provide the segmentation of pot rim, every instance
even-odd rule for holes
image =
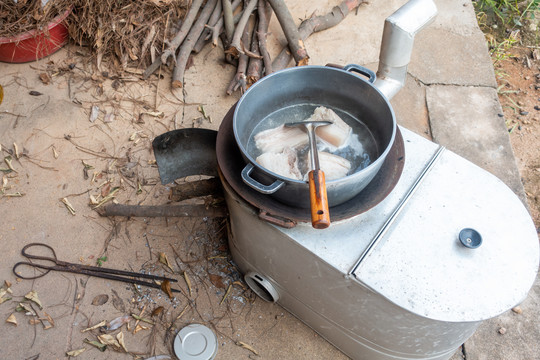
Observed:
[[[392,122],[392,133],[388,144],[382,153],[372,162],[366,167],[354,173],[338,179],[325,181],[327,185],[338,184],[342,182],[348,182],[352,178],[359,177],[373,169],[382,165],[387,155],[390,151],[395,140],[397,129],[397,124],[394,110],[388,99],[378,88],[368,81],[361,77],[354,74],[349,71],[334,67],[317,65],[306,65],[303,66],[288,68],[275,72],[259,80],[245,92],[238,102],[234,111],[233,120],[233,130],[236,142],[242,152],[256,168],[261,170],[279,180],[286,182],[300,184],[305,184],[308,182],[285,177],[271,171],[257,163],[241,142],[239,136],[237,129],[236,122],[238,112],[242,104],[257,85],[274,77],[282,75],[291,72],[304,71],[310,69],[319,69],[323,71],[335,71],[352,76],[358,81],[362,81],[366,83],[384,99],[391,114]]]

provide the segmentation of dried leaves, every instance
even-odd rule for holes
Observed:
[[[7,323],[10,323],[16,326],[18,325],[17,322],[17,321],[14,314],[12,314],[14,313],[10,314],[6,320]]]
[[[100,207],[104,204],[115,199],[115,195],[120,189],[120,187],[113,187],[108,193],[108,194],[98,201],[96,199],[97,204],[96,204],[91,208],[94,209],[94,210]]]
[[[223,283],[223,279],[221,276],[209,273],[209,278],[211,283],[218,288],[226,289],[226,285]]]
[[[15,310],[18,312],[25,312],[25,315],[30,316],[37,316],[36,312],[27,304],[23,302],[22,302],[18,304]]]
[[[109,300],[109,296],[106,294],[102,294],[98,295],[93,299],[91,304],[95,306],[100,306],[104,304]]]
[[[124,334],[121,332],[119,332],[116,336],[116,338],[118,342],[122,348],[127,354],[128,352],[128,351],[125,344],[124,338]]]
[[[16,312],[23,312],[25,316],[33,317],[28,322],[33,325],[42,324],[44,330],[50,329],[56,325],[53,319],[47,312],[43,311],[43,307],[36,291],[32,290],[24,296],[24,300],[22,302],[18,303],[15,309]],[[2,297],[7,293],[11,294],[12,292],[10,288],[11,284],[6,281],[5,284],[6,288],[0,288],[0,299],[6,301],[11,299],[6,299]],[[12,314],[5,321],[14,325],[17,325],[16,315]],[[39,307],[39,309],[31,305],[32,303]]]
[[[91,107],[91,110],[89,120],[92,123],[94,123],[97,119],[99,115],[99,107],[95,105]]]
[[[39,74],[39,78],[42,82],[43,84],[48,85],[51,81],[52,80],[50,76],[48,74],[44,72]]]
[[[210,121],[208,122],[212,123],[211,117],[207,114],[205,110],[203,105],[199,105],[197,109],[203,116],[204,119]]]
[[[163,291],[167,294],[170,299],[171,299],[174,297],[172,293],[170,282],[169,280],[163,280],[160,286]]]
[[[153,317],[158,315],[162,313],[164,309],[164,307],[162,306],[160,306],[156,308],[152,311],[151,316]]]
[[[147,323],[151,325],[154,325],[155,323],[153,321],[143,317],[139,316],[135,314],[131,314],[132,317],[139,321],[141,321]]]
[[[112,335],[108,334],[103,334],[97,336],[98,339],[101,344],[114,347],[116,349],[120,349],[120,347],[121,347],[119,343]]]
[[[9,287],[7,283],[4,285],[6,285],[4,289],[4,287],[0,288],[0,304],[1,304],[12,299],[9,295],[13,293],[12,292],[10,288],[10,284],[9,283]]]
[[[192,294],[192,288],[191,281],[187,273],[184,270],[183,274],[185,281],[188,287],[189,295],[191,298]]]
[[[70,213],[71,215],[75,216],[76,214],[76,212],[74,208],[68,200],[68,199],[64,197],[64,198],[61,199],[61,201],[65,206]]]
[[[166,254],[164,253],[159,253],[159,262],[167,266],[170,270],[174,272],[170,263],[168,259]]]
[[[237,341],[236,344],[237,345],[250,351],[256,355],[259,355],[258,351],[253,348],[253,347],[248,344],[245,343],[241,341]]]
[[[75,357],[79,355],[86,350],[86,348],[82,348],[80,349],[74,350],[66,352],[66,355],[71,357]]]
[[[85,180],[89,178],[89,174],[88,171],[93,169],[95,168],[91,165],[86,163],[82,160],[81,160],[83,167],[83,176]]]
[[[220,300],[220,305],[224,304],[223,303],[227,298],[230,294],[232,289],[232,285],[233,284],[229,285],[221,301]]]
[[[83,342],[93,346],[97,348],[102,352],[104,352],[106,349],[108,347],[100,342],[87,339],[84,339]]]
[[[15,172],[17,172],[14,168],[12,164],[12,157],[8,155],[9,156],[4,157],[4,161],[10,171]],[[6,172],[5,170],[2,171]]]
[[[103,60],[110,59],[113,64],[126,69],[132,64],[136,67],[150,59],[150,53],[161,50],[163,39],[170,38],[170,34],[164,34],[167,28],[172,33],[174,25],[183,17],[188,1],[173,1],[167,6],[161,6],[147,0],[119,0],[107,2],[103,1],[75,0],[68,3],[73,3],[76,10],[67,18],[70,37],[77,43],[89,45],[97,54],[97,65],[99,69]],[[151,43],[144,46],[145,40],[152,29],[154,34]]]
[[[44,309],[43,308],[41,301],[39,300],[37,292],[34,290],[32,290],[24,296],[25,298],[35,303],[39,306],[40,309]]]
[[[81,330],[82,333],[90,331],[98,328],[103,327],[107,325],[107,322],[104,320],[100,322],[99,323],[92,326],[88,328]]]
[[[17,35],[24,32],[43,28],[56,16],[67,9],[66,2],[58,1],[49,1],[46,6],[42,6],[42,1],[20,1],[0,1],[0,27],[0,37],[7,37]]]

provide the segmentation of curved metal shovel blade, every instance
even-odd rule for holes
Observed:
[[[170,131],[155,138],[152,143],[154,154],[157,164],[162,184],[167,184],[172,182],[176,179],[192,175],[198,175],[217,176],[216,141],[217,135],[217,131],[205,129],[191,128]]]

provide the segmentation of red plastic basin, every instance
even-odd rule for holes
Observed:
[[[31,30],[15,36],[7,37],[0,37],[0,61],[12,63],[20,63],[38,60],[55,52],[65,45],[68,39],[68,32],[66,26],[62,23],[70,13],[72,9],[70,8],[63,13],[55,17],[48,25],[48,37],[43,31]]]

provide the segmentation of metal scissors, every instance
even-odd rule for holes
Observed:
[[[140,278],[165,281],[178,282],[174,279],[165,277],[107,268],[71,263],[63,261],[57,259],[56,253],[52,247],[46,244],[40,243],[29,243],[21,249],[21,254],[29,260],[16,263],[13,267],[13,272],[18,278],[25,279],[36,279],[44,276],[51,271],[71,272],[72,273],[81,274],[113,280],[146,286],[159,289],[162,287],[156,283],[137,279]],[[46,270],[42,273],[35,276],[25,276],[17,272],[17,268],[26,266]],[[46,248],[51,252],[52,256],[48,256],[36,255],[28,253],[29,248]],[[32,260],[39,260],[48,262],[53,264],[49,265],[32,262]],[[170,289],[174,292],[180,292],[180,290],[174,289]]]

